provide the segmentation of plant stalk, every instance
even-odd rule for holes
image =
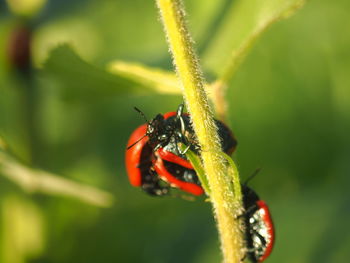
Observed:
[[[235,196],[232,186],[232,181],[227,174],[226,160],[218,153],[221,152],[220,140],[217,134],[217,128],[214,121],[212,112],[204,86],[204,81],[197,57],[194,51],[193,42],[187,29],[185,21],[185,14],[181,0],[157,0],[158,6],[167,38],[173,58],[173,62],[183,87],[184,98],[191,116],[195,132],[202,150],[201,155],[204,171],[208,178],[208,184],[211,192],[210,199],[212,203],[215,218],[216,218],[223,256],[226,263],[237,263],[242,261],[244,251],[243,246],[242,229],[237,219],[236,219],[241,210],[240,197]]]

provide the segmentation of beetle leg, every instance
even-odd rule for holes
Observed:
[[[163,196],[168,194],[169,192],[169,186],[163,186],[159,184],[159,178],[157,174],[153,171],[149,171],[149,173],[142,178],[142,184],[141,186],[142,190],[151,195],[156,196]]]
[[[248,208],[241,214],[236,217],[236,219],[239,219],[249,214],[253,211],[259,207],[255,204],[253,205]]]
[[[265,238],[257,231],[256,230],[252,230],[252,233],[257,236],[258,236],[258,237],[263,245],[264,246],[266,246],[266,242],[267,243]]]

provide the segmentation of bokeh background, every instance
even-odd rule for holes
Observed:
[[[173,70],[154,1],[132,0],[102,0],[48,1],[40,11],[26,14],[20,10],[9,9],[4,0],[0,4],[0,131],[3,148],[0,157],[0,193],[0,263],[37,263],[150,262],[154,263],[173,262],[209,263],[220,262],[219,244],[210,205],[200,198],[192,202],[175,197],[153,198],[129,185],[124,165],[125,147],[129,134],[144,121],[132,108],[137,105],[150,118],[158,113],[173,111],[182,100],[180,95],[166,95],[147,90],[143,93],[133,88],[132,83],[113,75],[105,70],[107,64],[117,59]],[[348,262],[350,255],[350,195],[350,22],[349,18],[350,2],[346,0],[329,1],[320,0],[309,2],[292,17],[274,24],[256,43],[229,85],[227,100],[230,104],[228,121],[240,143],[235,156],[243,181],[259,166],[263,170],[250,184],[269,205],[275,222],[277,236],[274,250],[267,262],[301,263],[306,262]],[[215,74],[206,57],[225,15],[233,1],[185,0],[189,24],[208,79],[213,81]],[[14,31],[24,26],[31,29],[32,58],[33,68],[18,69],[8,61],[8,44]],[[28,171],[19,170],[17,164],[54,173],[46,184],[39,181],[47,178],[34,169],[28,178]],[[218,56],[225,56],[224,50],[217,49]],[[39,1],[25,1],[33,5]],[[232,35],[226,34],[228,42]]]

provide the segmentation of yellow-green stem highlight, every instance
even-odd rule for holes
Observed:
[[[194,129],[202,149],[201,155],[203,163],[204,170],[207,176],[211,194],[210,198],[213,205],[215,217],[217,222],[223,255],[226,263],[239,263],[243,257],[243,248],[242,231],[236,216],[241,210],[240,198],[235,197],[231,185],[232,182],[230,177],[226,175],[227,168],[223,157],[217,153],[221,151],[220,143],[212,113],[208,102],[208,98],[204,88],[204,82],[197,58],[193,48],[193,43],[186,27],[184,10],[180,0],[157,0],[157,2],[177,72],[183,86],[184,97],[189,111],[191,113]]]

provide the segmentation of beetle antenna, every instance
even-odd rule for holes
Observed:
[[[127,150],[128,150],[138,143],[139,142],[145,137],[148,135],[146,134],[143,135],[143,136],[138,139],[138,140],[131,144],[132,145],[127,146]]]
[[[144,113],[139,109],[136,107],[133,108],[144,118],[144,119],[148,124],[148,120]]]
[[[248,182],[250,181],[260,172],[261,168],[262,167],[257,168],[252,174],[252,175],[249,176],[245,181],[243,185],[246,186],[247,186]]]

